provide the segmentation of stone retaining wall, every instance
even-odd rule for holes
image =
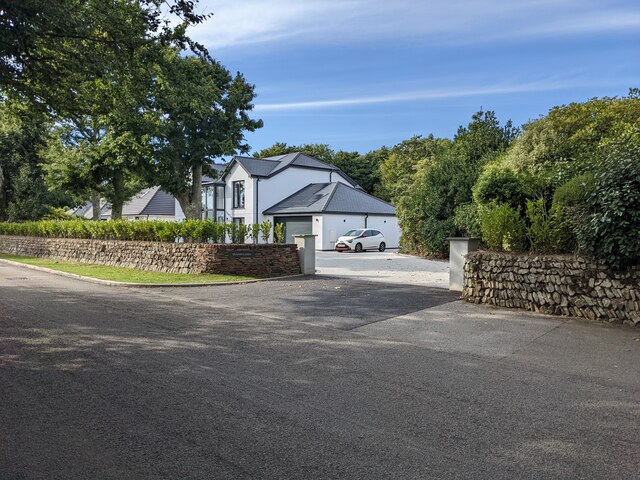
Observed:
[[[465,261],[463,298],[469,302],[524,309],[548,314],[569,315],[640,326],[640,267],[635,267],[623,272],[614,272],[601,265],[581,257],[564,255],[520,255],[505,253],[477,251],[468,254]]]
[[[265,277],[300,274],[300,265],[296,244],[240,244],[170,243],[154,242],[27,237],[0,235],[0,252],[17,255],[75,261],[85,263],[127,267],[152,271],[174,273],[208,273]]]

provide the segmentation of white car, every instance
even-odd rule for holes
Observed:
[[[353,229],[338,238],[335,247],[335,251],[351,251],[360,252],[364,250],[375,249],[381,252],[385,251],[386,245],[384,237],[380,231],[371,229]]]

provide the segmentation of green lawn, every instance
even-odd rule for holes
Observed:
[[[211,274],[189,274],[167,273],[144,271],[130,268],[78,263],[51,259],[28,257],[0,253],[0,258],[26,264],[39,266],[61,271],[104,280],[124,282],[152,284],[163,283],[179,284],[190,283],[213,283],[248,280],[254,279],[255,277]]]

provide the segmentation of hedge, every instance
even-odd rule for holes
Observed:
[[[39,221],[14,223],[0,223],[0,235],[31,236],[53,238],[74,238],[174,242],[179,238],[189,242],[201,242],[224,243],[226,237],[232,238],[235,243],[242,243],[250,234],[251,230],[245,227],[238,229],[236,224],[219,223],[209,220],[187,220],[180,222],[154,221],[130,221],[124,220],[102,221],[74,220],[43,220]],[[271,222],[263,222],[260,226],[260,231],[266,230],[262,236],[268,238],[271,228]]]

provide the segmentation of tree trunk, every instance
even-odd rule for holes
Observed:
[[[101,219],[101,198],[99,192],[92,191],[91,195],[92,213],[92,220],[96,221]]]
[[[122,171],[118,171],[114,173],[112,181],[113,183],[113,189],[114,193],[111,202],[112,206],[111,211],[111,220],[117,220],[122,218],[122,214],[123,206],[125,200],[124,189],[124,175]]]
[[[7,207],[5,187],[5,179],[2,167],[0,164],[0,221],[6,220],[6,207]]]
[[[192,175],[192,185],[188,194],[179,196],[176,197],[187,219],[202,219],[202,166],[198,166],[193,168]]]

